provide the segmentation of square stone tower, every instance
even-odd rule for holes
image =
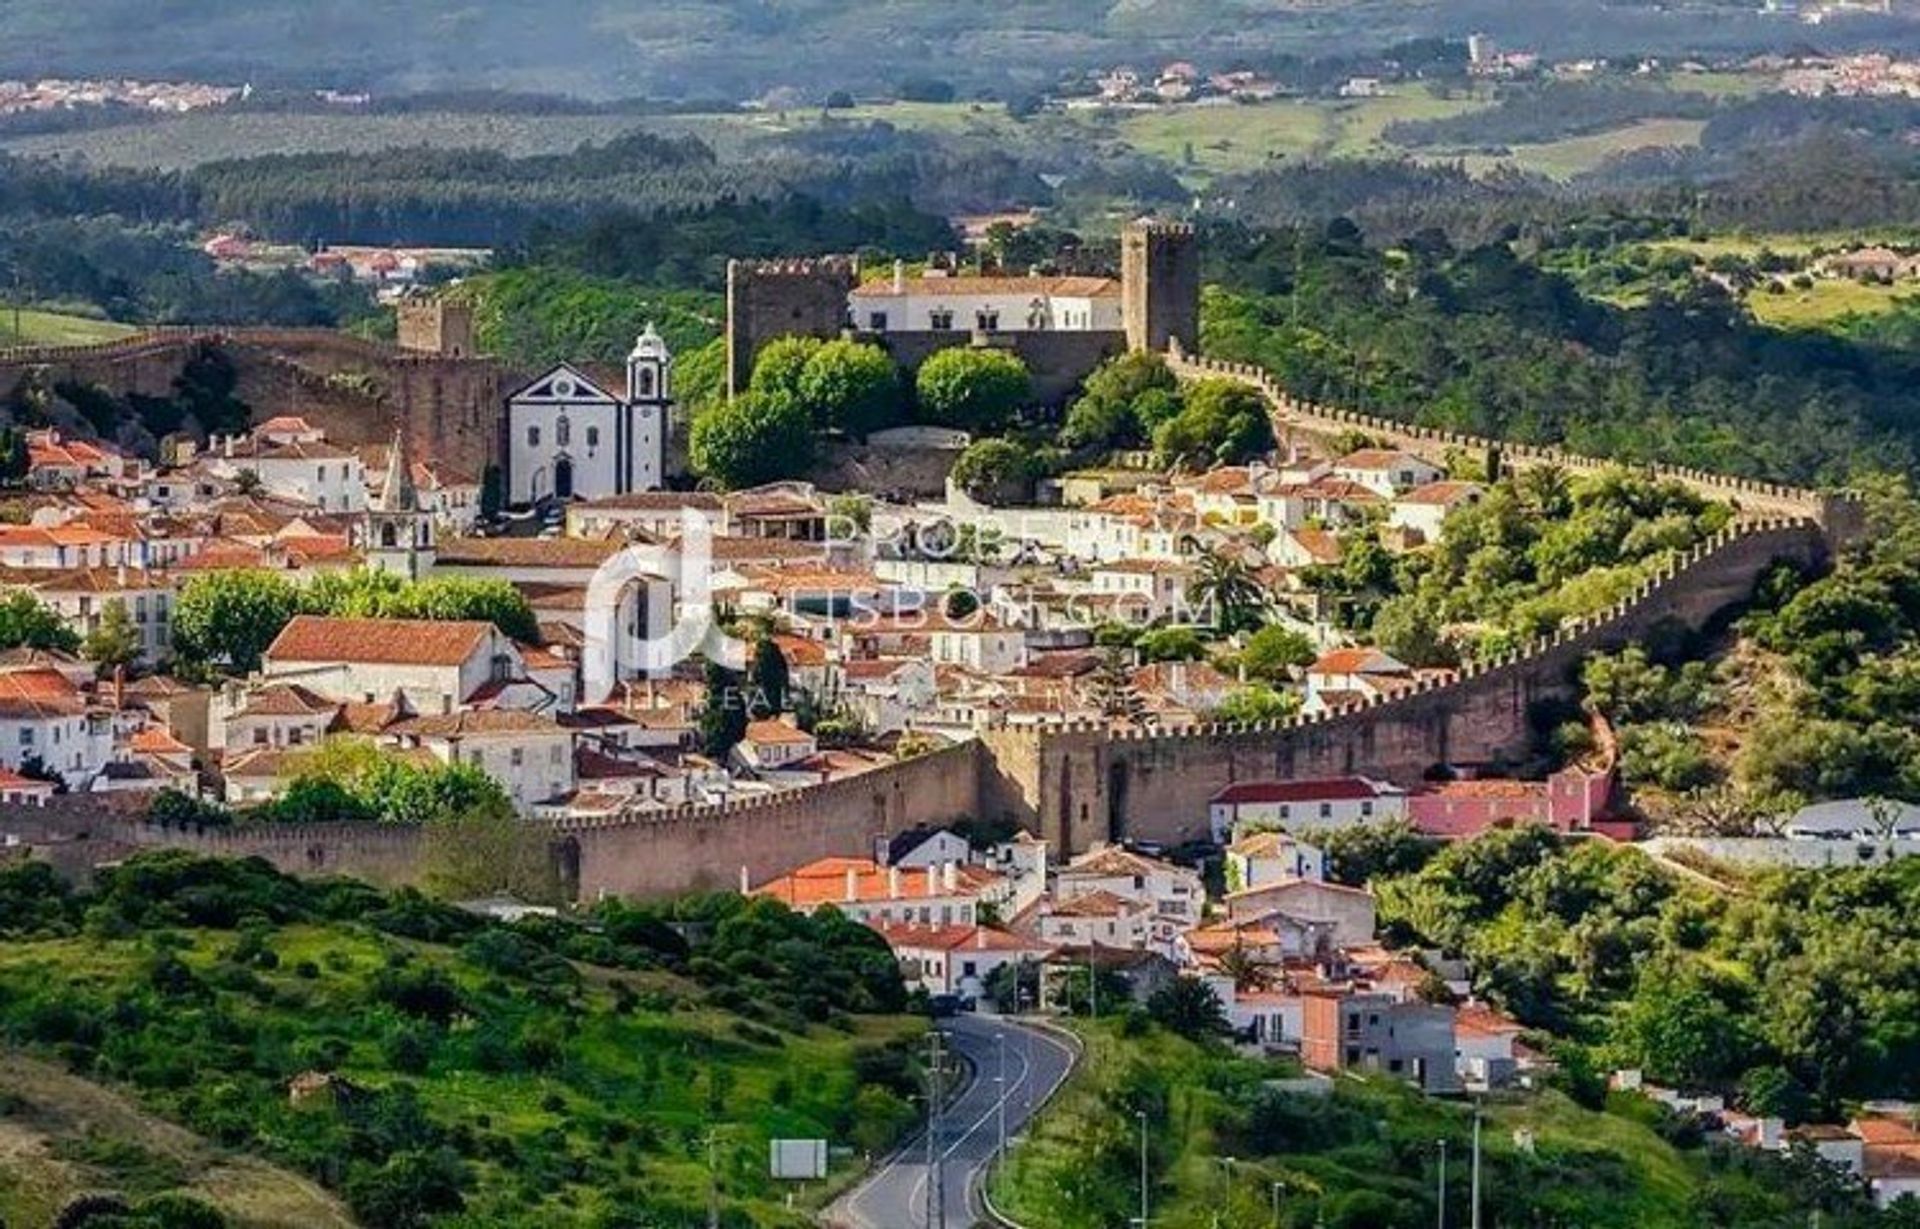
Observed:
[[[786,336],[838,337],[849,325],[849,295],[858,283],[857,261],[851,256],[831,256],[819,258],[760,261],[729,260],[727,268],[727,333],[728,394],[735,397],[747,389],[757,351],[769,341]]]
[[[1191,225],[1142,218],[1126,224],[1121,235],[1123,318],[1129,349],[1163,352],[1176,343],[1186,355],[1199,353],[1200,260],[1196,232]]]
[[[451,302],[442,296],[407,298],[397,306],[397,340],[401,349],[452,358],[472,358],[476,353],[473,309],[469,304]]]

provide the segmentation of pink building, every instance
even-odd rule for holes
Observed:
[[[1431,783],[1408,795],[1406,816],[1416,829],[1435,836],[1465,839],[1493,827],[1527,823],[1544,824],[1562,833],[1592,830],[1607,814],[1614,783],[1613,773],[1569,768],[1553,774],[1544,782],[1503,779],[1484,779]]]

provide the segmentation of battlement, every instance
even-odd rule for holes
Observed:
[[[1291,395],[1267,371],[1255,365],[1174,354],[1168,357],[1169,366],[1181,379],[1226,378],[1256,388],[1274,408],[1277,426],[1321,433],[1360,431],[1436,461],[1448,450],[1498,456],[1503,466],[1519,469],[1552,466],[1571,472],[1588,474],[1623,466],[1655,478],[1679,481],[1707,498],[1732,503],[1743,516],[1811,518],[1842,546],[1857,533],[1857,499],[1845,492],[1831,493],[1682,466],[1631,463],[1585,455],[1556,446],[1515,443],[1407,423],[1367,413],[1317,404]]]
[[[804,278],[826,277],[837,278],[858,276],[859,266],[857,257],[850,255],[830,255],[820,257],[731,260],[727,263],[729,277],[747,276],[761,278],[797,277]]]

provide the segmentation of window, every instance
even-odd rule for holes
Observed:
[[[315,477],[317,482],[324,483],[326,475],[326,470],[324,465],[318,465],[316,468]]]
[[[145,596],[137,596],[135,602],[135,621],[144,624],[147,620],[147,600]]]
[[[254,728],[252,741],[255,746],[263,746],[267,744],[268,740],[268,730],[263,726]]]
[[[511,749],[510,758],[511,767],[517,768],[522,767],[524,763],[524,749],[520,747],[515,747]]]
[[[1329,802],[1323,802],[1319,804],[1319,817],[1323,819],[1331,818],[1332,814],[1332,804]]]
[[[643,366],[637,369],[637,378],[636,382],[637,394],[638,398],[652,398],[655,394],[655,372],[651,366]]]
[[[594,426],[587,426],[585,434],[586,444],[589,449],[597,448],[600,441],[600,432],[598,427]]]
[[[1362,801],[1360,805],[1360,813],[1362,817],[1371,817],[1374,812],[1374,807],[1372,801]]]
[[[549,760],[550,764],[557,765],[561,763],[562,759],[562,749],[559,745],[550,746]]]
[[[1357,1033],[1360,1028],[1360,1017],[1358,1013],[1349,1012],[1346,1019],[1347,1031],[1350,1033]]]
[[[33,745],[34,739],[34,732],[32,728],[24,726],[19,729],[19,744],[22,746],[29,746]]]
[[[888,314],[883,311],[869,312],[868,324],[870,331],[883,332],[888,329]]]
[[[527,444],[531,447],[540,447],[541,439],[540,427],[536,426],[529,426],[527,430]]]
[[[993,332],[999,329],[999,316],[997,310],[987,309],[976,310],[976,329],[983,332]]]
[[[305,731],[299,727],[292,727],[287,732],[287,742],[289,746],[295,746],[302,745],[305,740]]]
[[[1288,804],[1280,804],[1278,813],[1280,819],[1284,820],[1288,818],[1290,809]]]
[[[937,330],[951,330],[954,326],[954,312],[948,308],[939,308],[930,312],[929,322],[932,329]]]
[[[563,414],[557,419],[555,435],[556,445],[562,447],[569,446],[571,438],[571,426],[569,417]]]

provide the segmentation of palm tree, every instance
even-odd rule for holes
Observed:
[[[1233,980],[1237,991],[1253,991],[1264,989],[1271,981],[1270,969],[1255,959],[1245,948],[1237,935],[1234,946],[1220,956],[1219,970]]]
[[[1214,626],[1226,633],[1255,628],[1263,624],[1272,600],[1255,577],[1253,571],[1241,558],[1215,551],[1204,556],[1200,563],[1197,576],[1189,589],[1190,598],[1195,604],[1210,607]]]

